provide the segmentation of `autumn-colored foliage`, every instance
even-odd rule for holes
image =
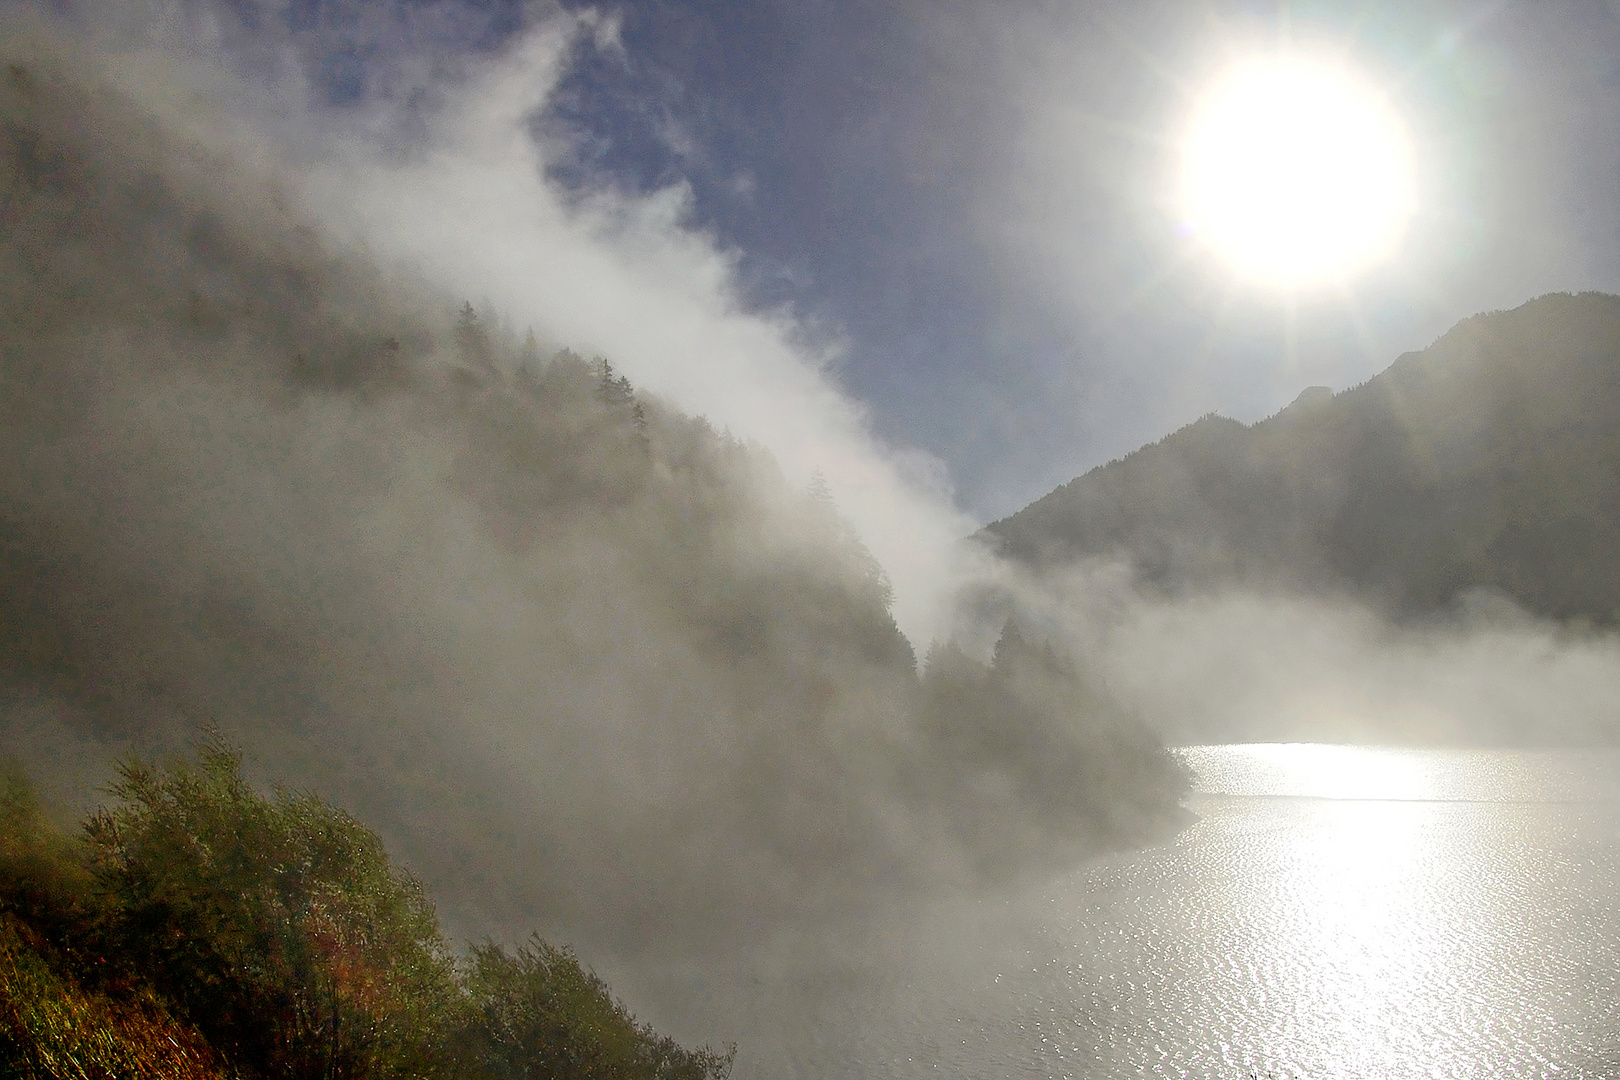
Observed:
[[[687,1050],[639,1023],[571,952],[535,938],[514,954],[486,943],[458,966],[441,936],[433,909],[416,880],[393,868],[378,837],[349,815],[311,795],[281,791],[265,798],[243,778],[239,754],[210,741],[191,760],[160,767],[131,757],[120,766],[115,805],[91,815],[76,839],[49,828],[25,780],[14,768],[0,776],[0,1073],[32,1080],[295,1078],[350,1080],[396,1077],[543,1077],[566,1080],[716,1080],[729,1073],[730,1054]]]
[[[28,927],[11,915],[0,916],[0,1073],[24,1080],[121,1080],[132,1076],[154,1080],[221,1080],[232,1075],[195,1030],[175,1020],[150,991],[118,998],[85,990],[50,961],[51,952]]]
[[[421,1075],[450,1006],[451,960],[431,906],[414,880],[393,871],[379,839],[353,818],[309,795],[282,793],[263,799],[243,780],[237,755],[218,745],[201,746],[197,761],[162,770],[134,759],[124,762],[114,791],[122,805],[93,815],[84,829],[95,880],[108,912],[104,932],[123,962],[142,972],[234,1060],[265,1063],[266,1074],[335,1077]]]

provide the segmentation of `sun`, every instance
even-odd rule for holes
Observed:
[[[1289,56],[1248,61],[1227,72],[1198,102],[1182,145],[1181,208],[1196,240],[1246,278],[1290,289],[1341,281],[1394,254],[1414,207],[1413,155],[1404,127],[1384,97],[1342,67]]]

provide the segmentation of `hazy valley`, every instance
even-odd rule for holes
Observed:
[[[1620,296],[1558,293],[1469,319],[1355,388],[1314,388],[1254,425],[1211,415],[1073,481],[974,535],[931,460],[883,444],[789,315],[749,311],[732,288],[738,260],[688,223],[675,199],[560,196],[538,158],[515,153],[578,41],[613,52],[612,26],[591,14],[517,44],[490,80],[436,70],[349,129],[295,131],[277,111],[204,100],[232,81],[150,45],[76,39],[33,15],[0,21],[0,1025],[31,1080],[68,1074],[41,1057],[59,1013],[129,1055],[176,1046],[175,1078],[271,1075],[687,1078],[959,1073],[1112,1076],[1218,1031],[1192,1075],[1337,1075],[1333,1035],[1240,1055],[1245,1038],[1344,973],[1465,954],[1507,1003],[1525,971],[1560,1025],[1608,1025],[1600,991],[1578,1001],[1559,949],[1603,971],[1613,952],[1584,921],[1537,929],[1537,961],[1517,967],[1467,936],[1476,912],[1512,926],[1557,892],[1597,910],[1613,878],[1605,827],[1613,754],[1502,749],[1615,746],[1620,685]],[[1426,1011],[1428,972],[1400,969],[1407,1019],[1451,1031],[1474,1059],[1498,1036],[1489,1018]],[[1347,879],[1405,921],[1364,949]],[[753,425],[748,436],[679,399],[690,388]],[[1424,750],[1207,746],[1241,743],[1390,743]],[[1563,1060],[1601,1070],[1609,1045],[1594,1035]],[[1285,1016],[1341,1028],[1337,997]],[[1403,803],[1367,828],[1337,803]],[[1454,900],[1431,939],[1416,913],[1434,895]],[[1483,883],[1500,870],[1515,886],[1501,902]],[[1517,1019],[1513,1039],[1552,1038]]]

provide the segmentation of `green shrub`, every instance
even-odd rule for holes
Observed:
[[[719,1053],[703,1048],[692,1052],[636,1021],[600,978],[582,966],[570,950],[552,945],[535,936],[512,955],[492,943],[473,949],[467,981],[473,1014],[457,1046],[461,1075],[496,1080],[721,1080],[729,1074],[735,1048]]]
[[[456,998],[452,966],[431,906],[415,881],[392,870],[379,838],[347,814],[311,796],[279,792],[273,800],[260,797],[243,779],[237,754],[213,742],[199,748],[197,762],[160,769],[132,757],[120,766],[119,808],[95,814],[85,826],[97,882],[107,903],[106,946],[128,967],[146,977],[239,1068],[266,1076],[373,1077],[417,1075],[431,1071],[442,1029]]]
[[[15,761],[0,758],[0,911],[12,913],[59,947],[84,938],[96,911],[96,899],[87,863],[87,850],[81,840],[63,834],[48,822],[26,774]]]
[[[93,814],[77,839],[52,829],[20,768],[0,769],[0,1075],[28,1080],[220,1080],[227,1077],[350,1080],[396,1077],[574,1080],[724,1080],[733,1054],[683,1048],[635,1019],[570,951],[533,938],[513,955],[492,944],[474,949],[460,970],[451,960],[431,905],[414,879],[393,869],[379,838],[347,814],[307,794],[258,795],[243,779],[239,754],[215,742],[200,746],[195,760],[158,768],[133,757],[120,765],[116,807]]]

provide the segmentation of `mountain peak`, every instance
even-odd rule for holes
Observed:
[[[1341,393],[1313,385],[1267,422],[1206,432],[1194,425],[1073,481],[988,529],[1011,557],[1042,568],[1082,558],[1115,557],[1129,560],[1141,581],[1177,590],[1243,583],[1320,592],[1352,592],[1409,614],[1441,608],[1469,589],[1494,589],[1536,614],[1613,622],[1620,616],[1620,460],[1620,299],[1601,293],[1544,295],[1517,308],[1466,318],[1427,349],[1404,355],[1374,379]]]
[[[1330,402],[1335,394],[1332,388],[1324,385],[1309,386],[1304,390],[1282,411],[1286,412],[1298,409],[1307,409]]]

